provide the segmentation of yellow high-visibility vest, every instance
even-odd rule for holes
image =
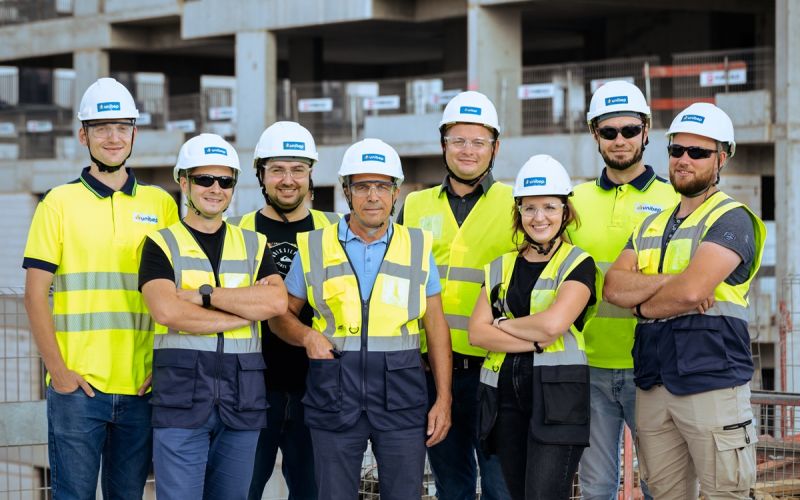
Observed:
[[[605,274],[624,248],[634,229],[645,217],[675,205],[680,198],[671,185],[660,180],[654,174],[649,183],[641,190],[628,183],[608,190],[604,189],[595,181],[580,184],[574,190],[574,195],[570,200],[581,222],[578,228],[573,225],[568,226],[566,233],[572,243],[588,252],[601,270]],[[609,369],[629,369],[633,367],[631,352],[636,321],[628,308],[621,308],[603,300],[599,294],[597,315],[587,323],[583,331],[585,337],[587,358],[590,366]]]
[[[638,269],[645,274],[679,274],[687,267],[705,235],[711,227],[722,215],[735,208],[742,207],[746,209],[754,223],[755,253],[748,279],[739,285],[731,285],[723,281],[714,290],[715,304],[703,314],[709,316],[726,316],[749,321],[748,303],[748,295],[750,284],[760,266],[766,235],[766,226],[748,207],[721,192],[717,192],[710,197],[681,223],[669,242],[662,260],[662,239],[670,221],[673,210],[666,210],[658,214],[646,218],[634,233],[633,244],[637,255]],[[685,314],[697,314],[695,310]]]
[[[419,321],[425,314],[427,302],[425,289],[430,269],[431,235],[427,232],[394,224],[391,238],[372,290],[370,297],[361,297],[358,282],[342,244],[338,240],[338,223],[318,230],[297,234],[298,251],[303,267],[309,303],[314,311],[311,327],[320,332],[340,351],[360,351],[365,328],[368,339],[368,351],[399,351],[419,348]]]
[[[531,315],[547,310],[555,300],[559,289],[571,272],[582,262],[590,257],[588,253],[563,241],[559,248],[545,267],[531,292],[530,311]],[[543,353],[533,355],[533,366],[587,365],[583,333],[572,324],[568,331],[544,349]],[[505,299],[517,259],[518,252],[509,252],[491,262],[485,268],[486,296],[491,301],[490,293],[496,285],[500,285],[498,299],[503,306],[506,317],[514,317],[507,307]],[[481,369],[480,382],[497,388],[500,369],[507,353],[489,351]],[[588,306],[584,319],[584,324],[595,315],[597,305]],[[595,294],[599,297],[600,290],[597,286],[602,275],[598,268],[596,274],[596,287]]]
[[[444,313],[450,329],[453,351],[463,354],[484,357],[486,350],[470,345],[468,337],[468,322],[478,298],[484,277],[482,268],[495,258],[514,249],[512,211],[516,209],[511,187],[496,181],[479,200],[460,227],[457,224],[444,189],[440,186],[409,194],[404,205],[404,225],[429,230],[433,236],[433,254],[439,273],[442,290],[441,295]],[[427,352],[423,331],[422,351]]]
[[[212,265],[205,253],[193,236],[183,223],[180,222],[151,235],[151,239],[162,249],[172,265],[175,273],[176,287],[180,289],[198,289],[201,285],[208,284],[225,288],[239,288],[252,286],[256,280],[266,246],[266,239],[263,235],[228,224],[226,226],[218,272],[219,284],[217,283]],[[217,350],[217,333],[199,335],[172,329],[156,323],[154,349],[178,348],[212,352]],[[223,332],[224,342],[224,353],[261,353],[260,321],[252,321],[250,325]]]
[[[313,209],[309,209],[312,219],[315,230],[316,229],[329,225],[334,224],[341,219],[341,215],[333,212],[325,212]],[[239,216],[232,217],[225,219],[227,223],[241,227],[252,231],[256,231],[255,223],[256,215],[260,210],[258,210]]]

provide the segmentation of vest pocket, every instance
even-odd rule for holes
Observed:
[[[265,362],[261,353],[249,353],[247,354],[238,354],[238,368],[237,372],[238,384],[238,396],[236,410],[240,411],[257,410],[263,410],[268,408],[266,397],[266,392],[264,374],[266,367]]]
[[[387,410],[398,410],[418,407],[427,403],[427,389],[424,372],[422,368],[419,351],[415,350],[392,352],[385,352],[385,363],[386,367],[385,376],[385,405]]]
[[[541,366],[541,382],[544,406],[544,424],[552,424],[583,425],[588,423],[589,415],[589,373],[588,366],[578,365],[566,365],[562,366]]]
[[[309,359],[309,366],[307,378],[306,391],[301,403],[314,409],[329,412],[340,412],[342,403],[341,378],[341,359]]]
[[[699,315],[691,315],[675,319],[672,326],[676,352],[677,363],[677,370],[680,375],[686,375],[724,370],[728,368],[726,352],[723,336],[716,323],[716,318],[706,317]]]
[[[181,349],[168,349],[162,350],[158,349],[153,352],[153,362],[152,397],[149,404],[156,406],[187,409],[193,407],[193,397],[195,389],[196,375],[196,368],[198,355],[196,351]]]
[[[713,438],[716,446],[715,461],[715,476],[716,488],[720,491],[747,491],[755,484],[756,476],[755,444],[757,440],[752,424],[739,428],[726,430],[712,431]]]

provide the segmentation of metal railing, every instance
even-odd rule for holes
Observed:
[[[0,0],[0,26],[26,23],[73,15],[73,0]]]

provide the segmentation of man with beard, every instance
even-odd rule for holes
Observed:
[[[748,295],[750,284],[759,269],[766,233],[765,225],[750,209],[721,192],[717,186],[721,170],[735,153],[734,129],[729,117],[715,105],[697,102],[678,114],[668,131],[670,180],[681,196],[678,206],[646,218],[634,231],[631,240],[607,274],[604,291],[607,300],[621,307],[632,308],[638,319],[633,350],[637,403],[636,419],[639,447],[639,464],[653,496],[660,499],[698,498],[697,479],[704,498],[747,498],[756,478],[755,459],[756,436],[748,386],[753,371],[748,328],[749,310]]]
[[[625,245],[634,227],[646,217],[676,203],[678,196],[666,180],[657,176],[651,167],[643,163],[643,154],[647,144],[651,115],[645,97],[636,86],[624,81],[611,81],[600,87],[593,95],[587,115],[589,130],[606,165],[597,179],[577,186],[571,201],[581,216],[579,223],[568,226],[567,233],[572,243],[590,253],[602,271],[606,272]],[[590,446],[584,451],[580,466],[580,486],[584,498],[592,500],[616,499],[619,486],[619,451],[625,422],[635,434],[635,390],[631,352],[636,321],[630,311],[601,300],[597,314],[584,328],[587,355],[590,368],[591,398]],[[646,498],[651,498],[644,483],[642,488]]]
[[[273,124],[263,132],[255,148],[253,165],[265,200],[264,208],[238,217],[230,218],[227,222],[266,235],[271,253],[282,279],[286,277],[297,249],[296,243],[297,233],[309,231],[338,222],[340,215],[306,208],[304,201],[312,188],[311,171],[318,159],[315,142],[310,132],[299,123],[281,120]],[[282,469],[289,491],[289,500],[312,500],[317,497],[314,479],[314,463],[310,434],[304,423],[303,407],[301,400],[304,393],[308,362],[304,349],[287,344],[272,332],[266,320],[262,325],[262,348],[267,367],[265,371],[268,403],[267,426],[260,433],[249,497],[252,500],[260,499],[273,470],[278,449],[282,452]],[[306,305],[299,315],[304,324],[311,325],[312,309]]]
[[[23,262],[26,273],[25,304],[33,335],[48,372],[47,400],[49,460],[54,498],[95,499],[99,472],[102,466],[101,488],[106,498],[141,499],[151,460],[150,387],[154,326],[136,286],[139,246],[146,235],[179,221],[177,207],[171,196],[161,188],[140,183],[125,163],[132,153],[139,113],[131,93],[113,78],[100,78],[82,95],[78,115],[81,125],[77,138],[87,148],[90,162],[75,181],[48,190],[38,205],[31,224]],[[52,310],[48,301],[52,286]]]

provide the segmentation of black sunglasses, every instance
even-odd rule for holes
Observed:
[[[231,176],[215,176],[207,174],[201,174],[197,175],[192,175],[188,177],[193,184],[208,188],[212,186],[216,180],[221,189],[228,189],[232,188],[236,185],[237,179]]]
[[[598,128],[597,132],[599,136],[606,140],[615,140],[620,132],[624,138],[629,139],[638,136],[643,130],[643,125],[627,125],[620,128],[611,127],[609,126]]]
[[[676,144],[669,144],[667,148],[669,155],[675,158],[681,158],[684,154],[686,152],[690,158],[696,160],[709,158],[712,154],[718,151],[694,146],[687,147]]]

